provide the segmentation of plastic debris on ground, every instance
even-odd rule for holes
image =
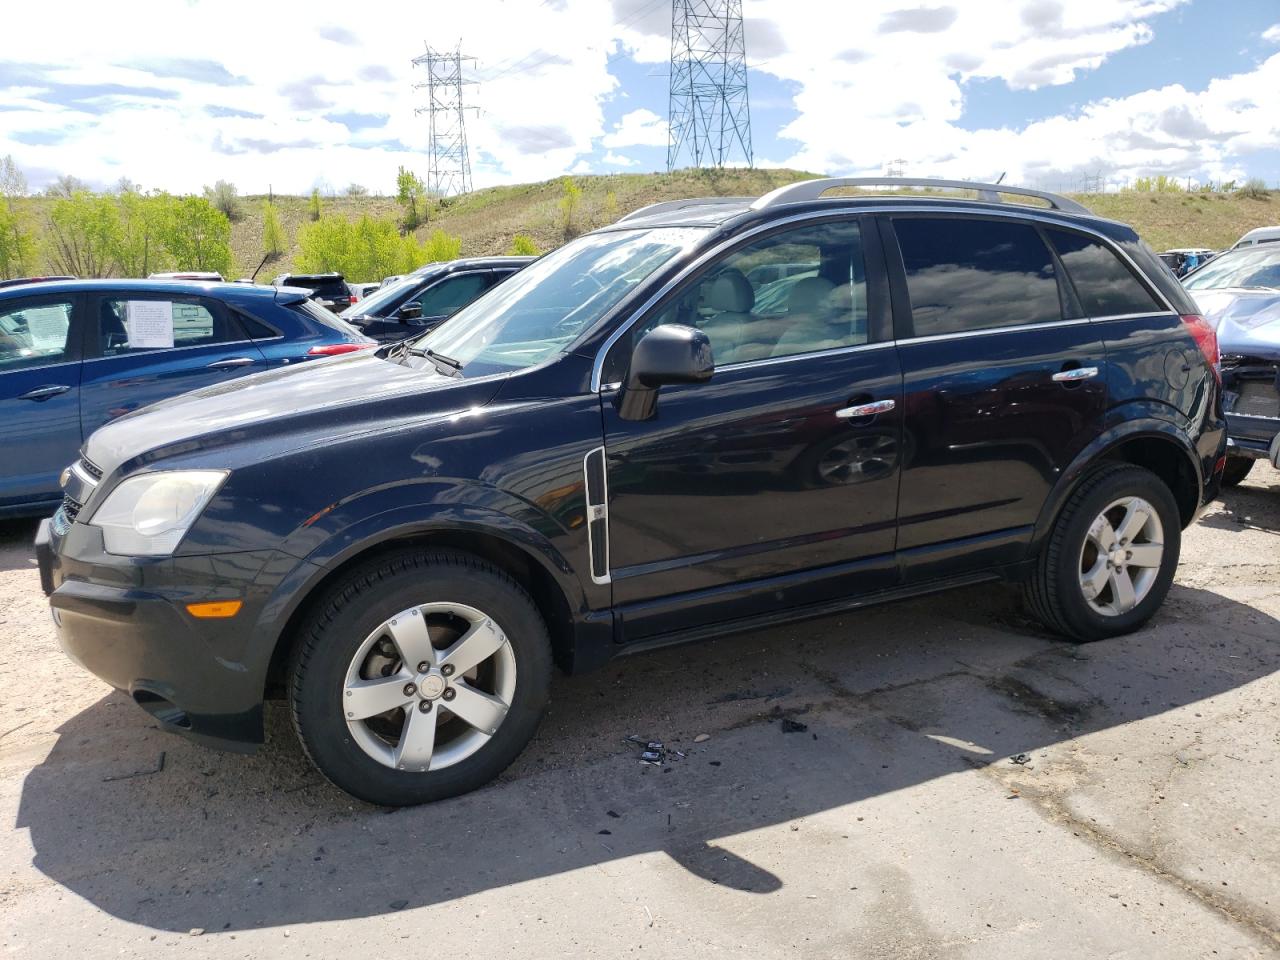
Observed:
[[[651,740],[638,735],[630,735],[623,739],[625,743],[642,747],[639,759],[640,763],[652,766],[662,766],[669,762],[685,759],[687,755],[682,751],[667,747],[660,741]]]

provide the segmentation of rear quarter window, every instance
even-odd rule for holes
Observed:
[[[1099,317],[1159,312],[1164,309],[1126,264],[1101,241],[1082,234],[1050,228],[1046,230],[1070,279],[1086,316]]]
[[[893,224],[901,251],[911,308],[914,336],[929,336],[1058,321],[1063,315],[1054,261],[1035,228],[1025,223],[987,219],[911,217],[894,219]]]

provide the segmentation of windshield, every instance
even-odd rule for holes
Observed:
[[[631,291],[679,253],[693,246],[706,235],[706,228],[661,228],[618,231],[584,236],[552,252],[495,287],[414,344],[457,361],[472,375],[517,370],[538,364],[557,353],[611,310]]]
[[[419,275],[409,275],[400,278],[389,285],[383,286],[340,313],[345,318],[364,316],[384,316],[384,308],[395,307],[397,301],[408,292],[411,286],[423,278]]]
[[[1280,288],[1280,249],[1273,247],[1250,247],[1228,252],[1211,261],[1185,278],[1183,282],[1188,289],[1217,289],[1233,287],[1247,287]]]

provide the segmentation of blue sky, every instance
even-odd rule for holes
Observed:
[[[64,172],[104,187],[124,177],[148,187],[186,192],[223,177],[247,192],[340,189],[353,182],[388,193],[400,164],[425,173],[426,130],[411,60],[427,44],[471,53],[468,128],[475,185],[539,180],[563,174],[653,171],[665,168],[670,0],[471,0],[466,4],[404,4],[369,0],[353,18],[348,4],[283,0],[267,7],[242,0],[136,0],[126,18],[87,0],[68,0],[60,30],[48,30],[41,11],[24,4],[12,13],[11,34],[24,37],[19,57],[0,62],[0,154],[12,154],[35,190]],[[1075,190],[1084,175],[1100,175],[1113,189],[1140,175],[1164,173],[1197,181],[1257,177],[1280,184],[1280,3],[1271,0],[941,0],[744,0],[755,163],[839,174],[878,174],[899,158],[906,174],[990,178]],[[163,33],[137,29],[145,23],[166,24]]]

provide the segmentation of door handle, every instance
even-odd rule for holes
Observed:
[[[895,399],[885,399],[877,401],[855,405],[840,409],[835,412],[836,417],[843,419],[853,419],[873,416],[893,410],[896,405]]]
[[[256,360],[245,357],[237,357],[217,361],[207,364],[207,369],[230,369],[254,364]]]
[[[1052,375],[1052,380],[1056,382],[1074,383],[1098,376],[1099,371],[1097,367],[1075,367],[1077,368],[1066,369]]]
[[[38,402],[46,400],[58,395],[68,392],[72,388],[68,385],[48,385],[33,389],[25,393],[18,396],[17,399],[32,400]]]

